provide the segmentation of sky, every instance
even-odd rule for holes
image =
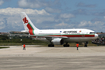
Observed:
[[[82,28],[89,29],[93,30],[97,32],[105,32],[105,0],[0,0],[0,32],[18,31],[20,31],[24,30],[24,29],[21,17],[21,12],[26,12],[30,19],[37,28],[42,29],[63,29]]]

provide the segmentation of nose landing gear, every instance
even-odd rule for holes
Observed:
[[[87,47],[88,42],[85,42],[84,47]]]

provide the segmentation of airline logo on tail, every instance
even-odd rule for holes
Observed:
[[[24,19],[23,17],[24,24],[27,23],[28,23],[28,21],[26,17]]]

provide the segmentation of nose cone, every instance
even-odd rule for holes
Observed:
[[[95,38],[98,38],[98,34],[95,34]]]

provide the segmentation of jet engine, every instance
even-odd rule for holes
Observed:
[[[64,40],[61,38],[54,38],[51,42],[56,45],[60,45],[64,44]]]

